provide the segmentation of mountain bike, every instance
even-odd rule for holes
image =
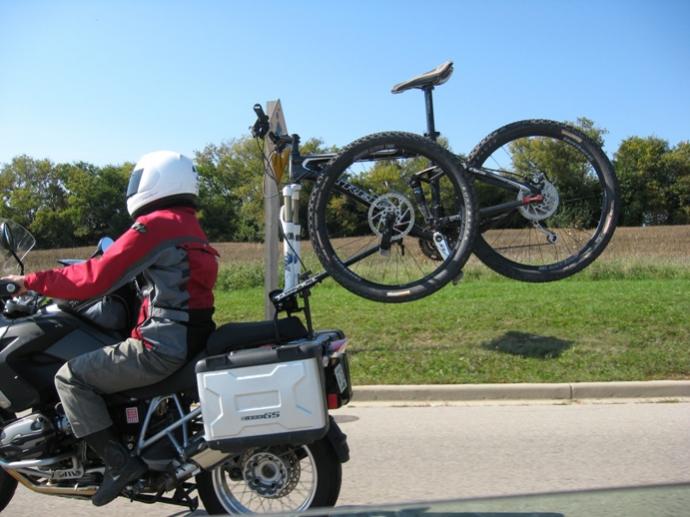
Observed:
[[[277,145],[277,152],[291,144],[290,184],[314,181],[308,212],[310,238],[315,252],[327,274],[356,294],[379,301],[394,302],[410,301],[428,295],[458,276],[467,258],[468,245],[485,265],[506,277],[529,282],[543,282],[563,279],[583,269],[599,256],[614,234],[619,210],[618,184],[612,165],[595,140],[578,128],[563,123],[545,120],[525,120],[506,125],[487,136],[471,152],[466,160],[437,145],[432,90],[447,81],[453,72],[453,62],[446,62],[433,70],[393,86],[393,94],[420,88],[425,96],[427,132],[424,136],[397,132],[378,133],[357,140],[338,153],[299,155],[299,135],[274,135],[268,132],[268,121],[258,105],[254,107],[258,117],[252,132],[257,137],[269,136]]]

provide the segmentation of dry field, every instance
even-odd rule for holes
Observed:
[[[690,225],[682,226],[653,226],[641,228],[633,227],[618,228],[611,242],[599,260],[622,260],[661,261],[667,264],[675,264],[683,266],[690,266]]]
[[[618,228],[610,244],[598,261],[600,263],[633,264],[671,266],[690,268],[690,226],[652,226],[643,228]],[[229,267],[239,264],[247,265],[260,263],[263,258],[263,245],[259,243],[237,243],[227,242],[214,244],[220,253],[222,266]],[[31,271],[55,267],[57,258],[87,258],[93,251],[96,245],[92,247],[46,250],[33,250],[26,259],[26,270]],[[302,250],[307,257],[311,254],[311,246],[308,240],[302,242]],[[467,267],[472,268],[479,262],[473,257]]]
[[[94,246],[71,248],[65,248],[46,250],[34,250],[29,253],[26,262],[26,268],[27,272],[56,267],[58,259],[63,259],[67,258],[76,259],[87,258],[92,254],[96,247],[95,243]],[[221,255],[222,265],[227,266],[232,264],[256,262],[262,260],[263,254],[263,243],[214,243],[214,245]]]

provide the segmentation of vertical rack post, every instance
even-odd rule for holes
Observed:
[[[266,137],[264,148],[266,173],[264,177],[264,213],[265,217],[264,248],[264,315],[266,319],[272,319],[275,315],[275,309],[269,297],[269,293],[277,289],[279,284],[278,275],[278,268],[280,253],[279,230],[280,196],[278,188],[278,183],[283,170],[271,170],[272,155],[275,150],[275,145]],[[278,136],[287,134],[287,128],[280,100],[267,102],[267,111],[269,119],[269,130]],[[274,180],[273,174],[279,176]]]

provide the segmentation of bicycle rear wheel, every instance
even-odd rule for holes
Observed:
[[[619,209],[618,185],[612,165],[597,143],[580,130],[558,122],[543,120],[526,120],[507,125],[490,134],[472,151],[468,160],[468,169],[473,172],[480,210],[479,232],[475,244],[475,254],[489,267],[500,274],[520,281],[543,282],[565,278],[583,269],[598,257],[606,247],[615,230]],[[496,175],[533,187],[531,193],[484,183]],[[489,208],[502,206],[520,200],[519,206],[507,210],[490,213]]]
[[[459,275],[472,250],[476,227],[476,205],[472,187],[453,155],[429,139],[411,133],[389,132],[370,135],[353,142],[340,153],[316,183],[309,202],[309,228],[313,248],[324,268],[337,282],[356,294],[372,300],[384,302],[405,302],[419,299],[436,291]]]

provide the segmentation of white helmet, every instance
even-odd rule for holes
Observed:
[[[131,175],[126,195],[128,212],[134,219],[144,211],[160,208],[178,203],[196,205],[198,193],[198,179],[197,172],[191,159],[179,153],[170,151],[156,151],[144,155],[136,164]]]

